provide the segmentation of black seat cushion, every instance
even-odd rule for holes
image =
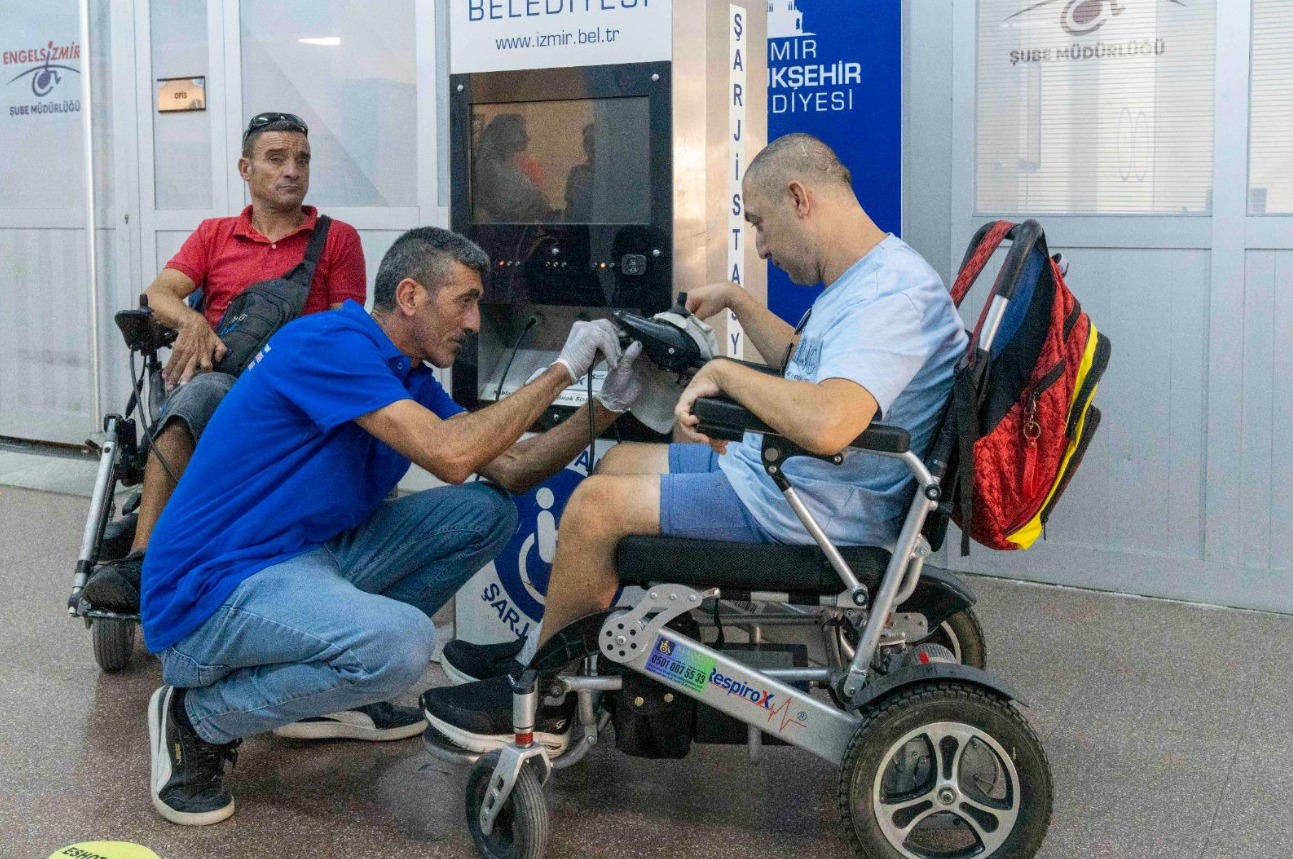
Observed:
[[[622,539],[617,548],[616,567],[621,580],[625,584],[643,584],[663,581],[697,587],[717,587],[731,590],[788,592],[796,594],[833,595],[842,591],[844,586],[822,551],[815,545],[754,544],[661,537],[631,536]],[[839,547],[841,554],[862,583],[874,591],[890,559],[890,552],[882,548],[862,546]]]

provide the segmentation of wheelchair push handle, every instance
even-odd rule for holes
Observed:
[[[746,432],[758,432],[767,435],[781,435],[743,406],[730,398],[698,398],[692,408],[692,414],[700,418],[699,429],[708,436],[731,441],[740,441]],[[910,438],[908,432],[902,428],[873,423],[846,447],[891,454],[902,454],[910,451]]]

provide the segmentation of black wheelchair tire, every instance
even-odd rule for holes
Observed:
[[[468,777],[465,804],[468,829],[479,854],[486,859],[542,859],[546,851],[550,830],[549,813],[538,776],[530,764],[523,765],[510,795],[496,818],[492,832],[487,836],[480,830],[479,814],[492,776],[501,754],[495,751],[481,756],[473,766]]]
[[[968,607],[952,615],[931,631],[929,635],[912,644],[941,644],[958,656],[961,664],[980,669],[986,669],[986,643],[982,627],[972,607]]]
[[[91,622],[91,632],[94,656],[99,667],[106,672],[114,672],[124,669],[131,661],[136,635],[135,622],[109,619],[96,619]]]
[[[1031,859],[1042,846],[1052,814],[1053,790],[1051,771],[1043,747],[1032,727],[1009,700],[995,692],[973,684],[953,681],[934,681],[907,687],[865,708],[844,758],[838,785],[837,806],[853,854],[864,859],[907,859],[880,829],[871,794],[880,768],[887,766],[890,748],[913,730],[947,720],[969,726],[994,739],[1009,755],[1019,778],[1020,806],[1015,825],[1005,840],[993,852],[979,855],[979,859]]]

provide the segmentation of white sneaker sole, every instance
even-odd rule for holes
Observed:
[[[148,713],[151,759],[151,777],[150,792],[154,808],[163,818],[178,825],[203,826],[221,822],[232,816],[235,810],[235,803],[232,797],[230,803],[223,808],[207,812],[193,813],[177,811],[164,803],[160,797],[160,791],[170,779],[172,772],[169,753],[163,746],[165,735],[165,722],[169,701],[168,691],[173,691],[173,687],[163,686],[156,690],[150,699]]]
[[[424,716],[435,730],[454,743],[467,751],[485,753],[502,748],[514,742],[514,735],[510,733],[497,735],[484,735],[472,733],[452,725],[424,711]],[[552,757],[563,754],[569,745],[570,731],[562,734],[554,734],[535,731],[534,736],[535,742],[544,745]]]
[[[423,733],[426,727],[426,722],[422,721],[394,728],[384,729],[332,720],[324,721],[297,722],[273,729],[272,733],[278,737],[304,740],[345,739],[375,742],[383,742],[401,740],[418,736]]]

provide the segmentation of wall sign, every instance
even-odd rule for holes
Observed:
[[[494,561],[484,567],[460,589],[455,598],[456,633],[475,643],[503,642],[526,636],[534,629],[543,615],[552,563],[556,552],[558,523],[565,506],[578,485],[588,474],[588,454],[585,450],[562,470],[527,493],[513,496],[518,512],[518,527]],[[594,452],[599,460],[615,442],[598,439]]]
[[[744,288],[744,214],[741,184],[746,164],[744,136],[746,111],[744,103],[747,81],[745,58],[748,43],[745,37],[744,7],[729,4],[729,123],[730,127],[728,177],[730,204],[728,224],[730,238],[727,244],[727,275],[730,280]],[[738,359],[744,359],[744,333],[736,314],[729,311],[724,355]]]
[[[901,0],[769,0],[768,140],[793,132],[813,133],[833,148],[851,172],[858,199],[879,228],[898,234],[901,226]],[[793,325],[822,290],[793,284],[784,272],[768,264],[768,308]]]
[[[0,19],[6,26],[0,30],[0,150],[5,156],[0,168],[0,209],[59,209],[76,207],[83,202],[84,171],[81,147],[81,74],[85,57],[79,39],[79,19],[76,3],[37,4],[18,0],[0,0]]]
[[[158,79],[157,111],[162,112],[189,111],[201,111],[206,110],[205,77]]]
[[[672,0],[450,0],[450,70],[453,74],[661,61],[670,60],[672,47]]]
[[[1199,214],[1209,211],[1212,188],[1217,13],[1236,6],[1211,0],[1094,0],[1020,4],[1017,0],[983,0],[978,4],[976,95],[976,208],[979,212],[1094,214]]]

